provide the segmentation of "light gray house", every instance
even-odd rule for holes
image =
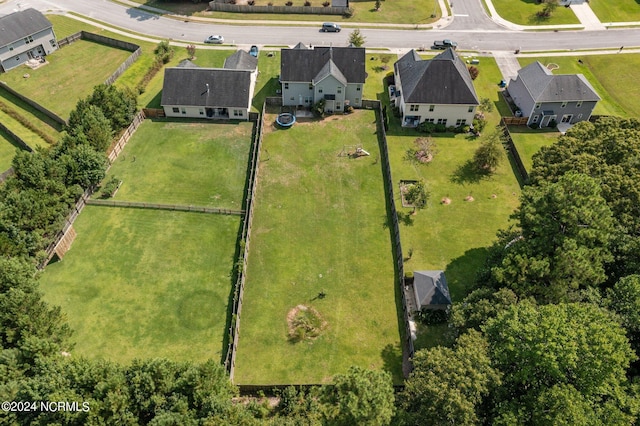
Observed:
[[[21,11],[15,12],[0,18],[0,70],[7,71],[25,63],[29,60],[44,57],[58,48],[52,25],[43,14],[32,8]]]
[[[567,127],[572,124],[589,119],[597,103],[601,99],[586,78],[581,74],[554,75],[543,65],[539,62],[535,62],[517,71],[518,75],[515,79],[511,79],[507,87],[507,91],[521,112],[523,117],[528,117],[527,125],[538,125],[546,128],[552,120],[559,124],[563,124]]]
[[[418,309],[429,309],[433,310],[442,309],[446,309],[452,304],[444,271],[440,270],[428,270],[426,271],[414,271],[414,279],[413,283],[414,293]]]
[[[310,48],[299,42],[293,49],[281,49],[281,70],[280,81],[282,85],[282,101],[284,106],[310,107],[324,98],[325,102],[325,112],[343,112],[346,106],[360,107],[362,103],[363,87],[366,79],[365,64],[365,49],[353,47],[318,47]]]
[[[467,124],[472,124],[476,109],[479,103],[472,80],[466,65],[458,56],[451,47],[440,54],[429,60],[423,60],[413,48],[394,64],[395,89],[392,93],[391,100],[402,113],[402,127],[416,127],[423,122],[427,122],[449,126],[459,126]]]
[[[176,67],[165,69],[161,104],[167,117],[174,117],[248,120],[255,87],[257,72],[257,58],[253,57],[244,51],[238,51],[225,60],[224,68],[202,68],[187,60],[183,61]]]

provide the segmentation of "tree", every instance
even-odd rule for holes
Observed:
[[[96,106],[101,109],[104,115],[111,123],[111,128],[116,132],[128,126],[131,122],[135,114],[137,107],[137,101],[136,96],[130,89],[120,89],[113,85],[102,84],[95,87],[93,92],[88,99],[89,103]]]
[[[475,66],[469,66],[468,69],[470,75],[472,80],[475,80],[478,76],[480,72],[480,70]]]
[[[618,315],[622,326],[626,329],[632,346],[637,353],[640,351],[640,275],[631,275],[621,279],[611,288],[607,290],[607,294],[606,303],[609,308]]]
[[[492,278],[501,286],[508,286],[522,296],[534,296],[538,300],[552,303],[572,300],[578,289],[602,284],[606,281],[605,264],[612,260],[609,244],[614,227],[611,211],[602,197],[599,183],[588,176],[569,172],[554,183],[525,187],[521,197],[521,204],[512,217],[517,220],[521,232],[520,236],[505,244],[502,256],[491,269]]]
[[[162,40],[157,46],[154,50],[155,55],[158,60],[165,64],[170,61],[174,54],[174,50],[167,40]]]
[[[367,370],[353,365],[345,375],[336,375],[333,380],[333,386],[326,386],[322,389],[320,399],[323,406],[324,416],[331,425],[388,425],[394,413],[394,393],[391,375],[384,371]]]
[[[105,152],[110,145],[113,139],[113,131],[110,120],[106,118],[101,108],[95,105],[90,104],[87,100],[80,100],[77,104],[75,109],[71,112],[66,130],[69,136],[62,139],[61,147],[57,151],[72,148],[80,144],[89,143],[96,151]]]
[[[451,319],[451,323],[457,328],[462,331],[470,329],[480,330],[480,328],[488,319],[493,318],[499,313],[518,302],[518,297],[513,291],[507,288],[502,288],[497,291],[491,288],[484,287],[475,290],[468,294],[461,303],[455,303],[452,308]]]
[[[186,48],[188,55],[189,55],[189,59],[193,59],[195,55],[196,50],[196,46],[193,44],[189,44]]]
[[[414,142],[415,148],[410,148],[406,151],[405,156],[405,160],[415,164],[416,163],[421,163],[421,164],[430,162],[437,151],[436,150],[436,145],[431,137],[418,137]]]
[[[473,331],[459,337],[453,349],[441,346],[416,352],[413,362],[414,369],[405,383],[405,388],[399,398],[400,407],[404,411],[407,424],[431,425],[457,424],[464,425],[482,424],[483,413],[481,408],[484,399],[489,393],[491,389],[500,383],[500,374],[491,365],[487,342],[478,331]]]
[[[544,6],[542,10],[537,13],[537,16],[543,18],[547,18],[551,16],[558,6],[558,1],[556,0],[547,0],[544,2]]]
[[[78,185],[84,189],[98,184],[106,176],[107,158],[103,152],[98,152],[91,147],[86,145],[80,145],[70,150],[58,160],[63,164],[67,171],[65,183],[68,186]]]
[[[375,3],[375,10],[378,11],[380,10],[381,6],[381,0],[376,0]]]
[[[480,171],[486,173],[493,173],[504,158],[504,149],[502,145],[502,135],[501,130],[497,129],[487,137],[478,148],[474,154],[473,162],[476,168]]]
[[[355,47],[362,47],[365,43],[366,37],[362,35],[359,29],[355,29],[350,33],[348,41],[349,41],[349,44],[354,46]]]
[[[483,329],[488,340],[493,366],[502,373],[502,384],[492,395],[493,411],[498,419],[507,419],[516,424],[539,424],[533,419],[544,419],[551,409],[552,418],[564,415],[555,404],[556,398],[567,401],[580,400],[582,405],[589,405],[595,408],[591,424],[609,423],[607,418],[625,418],[627,425],[635,417],[635,410],[629,400],[629,389],[626,377],[626,371],[635,356],[622,328],[608,311],[594,305],[576,303],[538,306],[525,302],[510,307],[495,318],[488,320]],[[571,412],[566,415],[573,416],[582,414]]]
[[[404,195],[405,201],[413,206],[413,213],[416,213],[416,209],[422,209],[426,206],[429,196],[424,180],[419,180],[415,182],[407,185]]]

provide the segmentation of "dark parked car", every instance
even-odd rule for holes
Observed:
[[[339,32],[341,31],[341,27],[337,24],[333,23],[323,23],[321,31],[324,32]]]
[[[457,43],[451,40],[447,39],[440,41],[438,40],[433,43],[432,49],[439,50],[444,50],[450,47],[454,49],[454,51],[457,47]]]

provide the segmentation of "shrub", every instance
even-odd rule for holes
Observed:
[[[557,121],[555,120],[550,120],[548,124],[549,127],[551,128],[555,128],[557,125]]]
[[[157,46],[154,50],[157,59],[161,61],[165,64],[170,61],[174,54],[174,49],[170,45],[168,41],[162,40]]]
[[[329,1],[326,1],[322,3],[322,6],[325,7],[329,7],[330,3]]]
[[[449,315],[448,316],[449,310],[437,309],[436,310],[430,309],[422,309],[417,316],[420,322],[427,325],[440,324],[447,322]]]
[[[354,107],[350,105],[347,105],[344,110],[346,114],[347,112],[348,114],[353,113],[354,109]]]
[[[304,2],[304,6],[308,7],[311,6],[311,2],[307,0],[307,1]]]
[[[293,4],[293,2],[292,1],[288,1],[284,4],[287,6],[292,6]]]
[[[447,131],[447,127],[443,124],[435,124],[435,131],[438,133],[442,133]]]
[[[268,6],[272,6],[275,4],[272,2],[268,2]]]
[[[354,9],[352,8],[348,8],[343,12],[343,16],[346,18],[349,18],[353,16],[354,12]]]
[[[474,130],[477,134],[483,131],[486,126],[487,122],[482,115],[478,114],[477,114],[473,121],[473,126]]]
[[[105,199],[107,198],[111,198],[114,194],[115,192],[118,188],[121,182],[119,179],[114,176],[113,176],[105,183],[104,183],[101,189],[101,198]]]
[[[324,99],[322,99],[316,103],[313,107],[312,112],[318,117],[324,117],[325,113],[324,109],[326,102]]]
[[[250,6],[254,6],[255,4],[255,0],[250,0],[246,3]]]
[[[532,129],[538,129],[539,127],[539,123],[532,123],[528,126]]]
[[[468,69],[470,75],[472,79],[473,80],[474,80],[478,77],[479,73],[479,69],[477,67],[473,66],[469,66]]]
[[[436,130],[436,126],[433,122],[426,122],[426,121],[418,125],[418,131],[425,133],[434,133]]]

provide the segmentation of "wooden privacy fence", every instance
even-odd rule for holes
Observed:
[[[529,179],[529,174],[525,167],[514,143],[507,125],[507,120],[504,119],[510,117],[502,117],[501,123],[500,123],[505,137],[507,150],[511,155],[517,170],[519,173],[524,184],[528,183]]]
[[[395,256],[396,270],[398,283],[401,287],[403,313],[406,350],[408,358],[412,359],[415,352],[409,321],[410,315],[408,303],[404,289],[404,262],[401,244],[398,215],[396,208],[393,188],[394,188],[391,171],[383,113],[380,102],[368,100],[367,102],[375,110],[376,116],[377,136],[378,134],[383,170],[383,177],[385,181],[387,202],[390,210],[392,242],[393,252]]]
[[[246,212],[243,210],[226,209],[201,206],[164,204],[140,202],[133,202],[114,200],[90,199],[86,203],[90,205],[95,205],[112,207],[133,208],[150,209],[176,211],[194,212],[214,214],[233,215],[242,215]]]
[[[110,165],[115,161],[126,145],[129,140],[133,135],[142,122],[144,122],[145,116],[144,111],[139,111],[134,117],[132,122],[122,134],[118,141],[110,147],[107,151],[108,160]]]
[[[502,119],[505,125],[526,125],[528,120],[528,117],[517,117],[504,116]]]
[[[245,213],[241,235],[240,246],[241,252],[238,261],[239,269],[237,278],[234,289],[232,305],[231,318],[232,318],[229,330],[229,341],[224,360],[225,367],[229,373],[231,382],[233,382],[236,356],[239,338],[239,332],[247,265],[251,238],[251,231],[254,209],[254,204],[259,166],[261,145],[263,136],[264,122],[264,114],[260,114],[254,125],[252,148],[246,197],[245,198]],[[265,111],[266,101],[262,110]]]
[[[329,6],[325,7],[313,6],[288,6],[284,5],[280,6],[267,6],[253,5],[255,6],[234,4],[213,1],[209,3],[210,10],[215,11],[238,13],[264,13],[287,14],[303,14],[326,15],[342,15],[349,12],[349,7],[335,7]],[[320,0],[315,0],[319,3],[320,3]]]

